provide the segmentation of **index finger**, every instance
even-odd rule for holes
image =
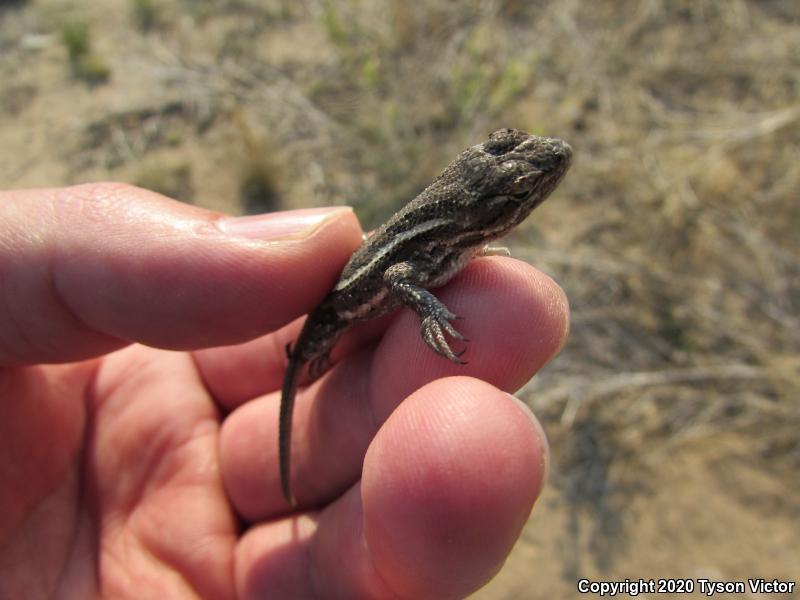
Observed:
[[[96,356],[134,341],[161,348],[185,349],[237,343],[274,330],[307,311],[324,296],[355,247],[360,243],[360,227],[350,208],[342,207],[236,218],[173,201],[158,194],[123,184],[101,183],[58,189],[0,192],[0,365],[71,361]]]

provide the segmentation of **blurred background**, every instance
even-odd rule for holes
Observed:
[[[575,150],[575,163],[560,189],[507,241],[514,255],[547,272],[565,288],[572,306],[572,333],[563,353],[518,393],[542,420],[553,447],[549,484],[511,557],[494,580],[475,599],[572,597],[578,578],[623,580],[627,578],[793,579],[800,573],[800,34],[800,5],[794,0],[730,1],[424,0],[123,0],[89,1],[0,0],[0,188],[51,186],[105,179],[130,182],[200,206],[237,214],[332,204],[352,204],[368,229],[375,226],[422,189],[459,151],[504,126],[567,139]]]

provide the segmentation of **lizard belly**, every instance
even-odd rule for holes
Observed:
[[[368,301],[354,305],[353,308],[346,308],[342,309],[341,313],[343,317],[349,320],[361,320],[371,318],[378,316],[387,310],[384,306],[389,293],[387,287],[380,287]]]
[[[429,289],[439,287],[447,283],[459,272],[463,269],[466,265],[478,252],[482,245],[466,248],[460,252],[451,254],[446,261],[441,266],[441,271],[437,272],[436,276],[425,282],[424,287]]]

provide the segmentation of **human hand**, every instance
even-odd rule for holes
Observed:
[[[556,284],[524,263],[498,258],[476,260],[438,294],[463,320],[458,327],[471,341],[464,366],[453,365],[426,349],[411,312],[356,328],[334,352],[335,367],[298,396],[295,417],[293,476],[301,511],[289,514],[280,494],[277,463],[277,412],[286,345],[298,332],[299,320],[326,294],[361,237],[358,223],[350,210],[304,211],[236,219],[175,202],[150,192],[117,184],[96,184],[63,189],[0,193],[0,592],[0,598],[304,598],[461,597],[480,587],[501,567],[542,487],[546,468],[546,441],[531,414],[504,392],[518,388],[560,349],[567,331],[567,304]]]

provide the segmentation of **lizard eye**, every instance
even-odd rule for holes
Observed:
[[[516,200],[521,201],[527,200],[535,189],[537,180],[535,172],[530,172],[517,177],[512,186],[512,190],[510,196]]]

